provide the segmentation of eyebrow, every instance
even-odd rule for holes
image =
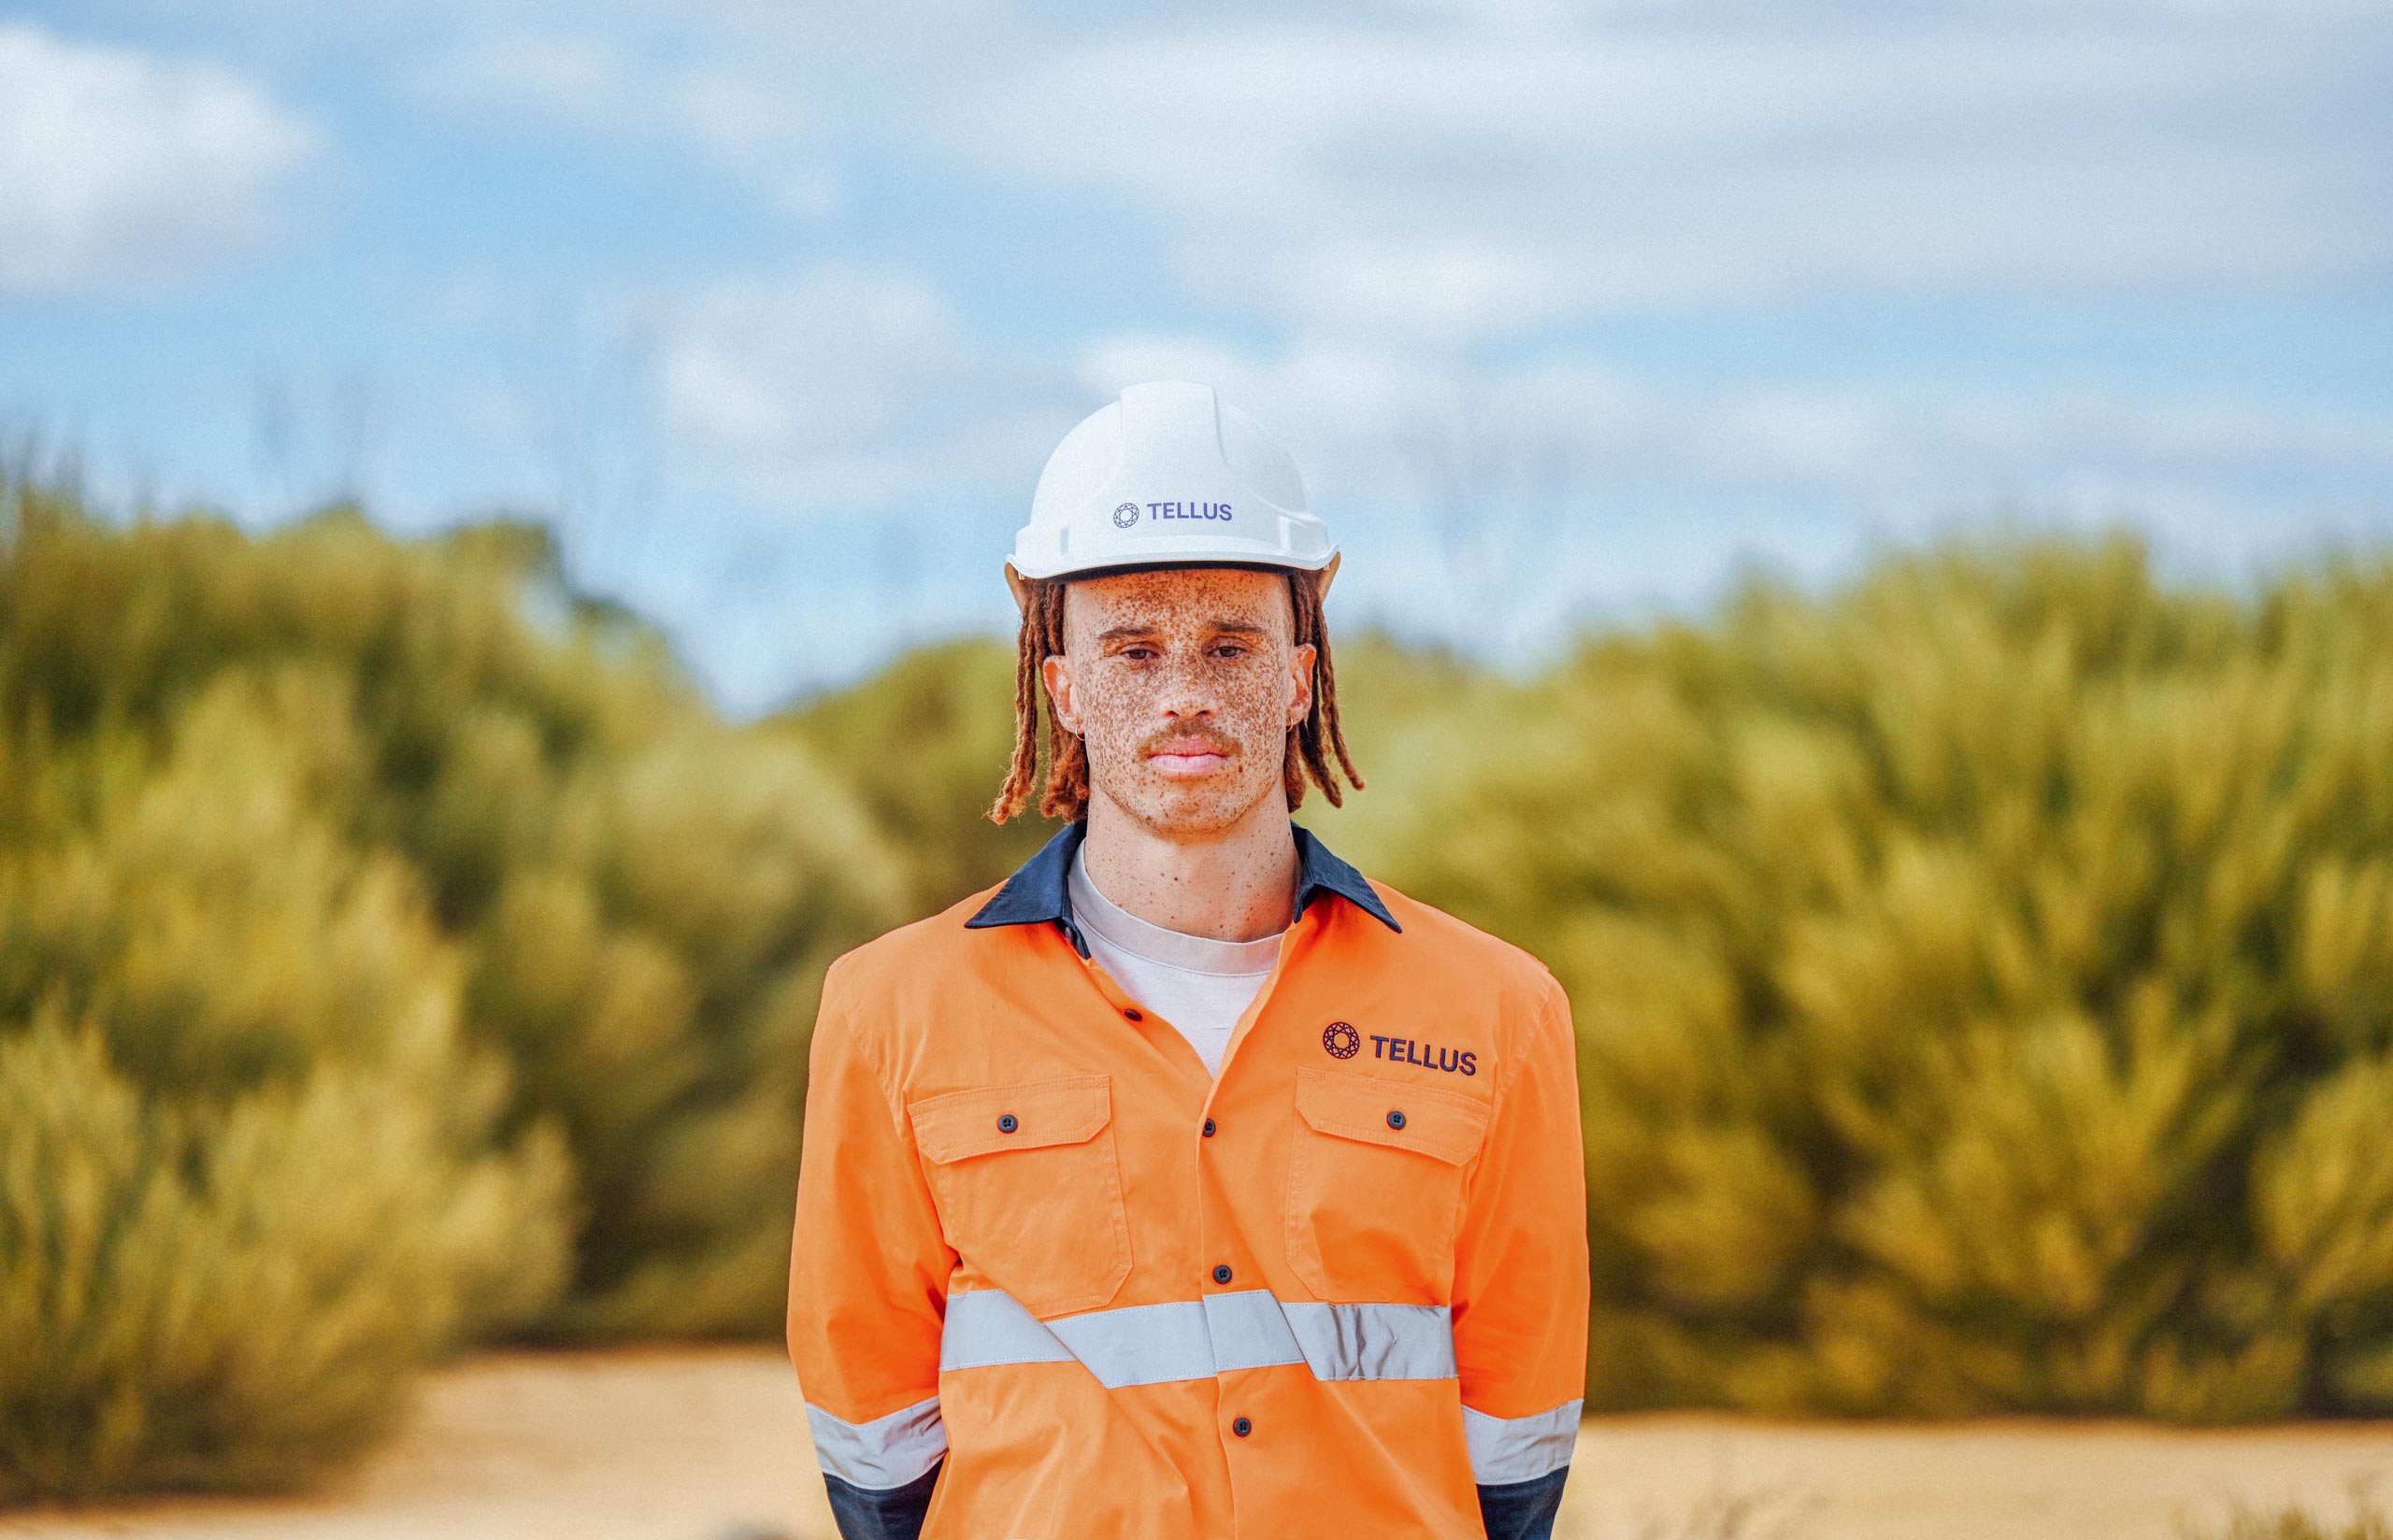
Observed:
[[[1242,618],[1230,618],[1210,621],[1210,629],[1213,634],[1253,636],[1268,636],[1268,628],[1259,622]],[[1155,624],[1132,622],[1114,625],[1099,633],[1096,640],[1100,644],[1137,638],[1154,635],[1159,628]]]

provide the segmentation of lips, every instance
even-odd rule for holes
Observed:
[[[1182,736],[1166,740],[1150,748],[1146,752],[1147,763],[1167,776],[1194,776],[1207,774],[1227,763],[1231,752],[1227,746],[1208,738]]]

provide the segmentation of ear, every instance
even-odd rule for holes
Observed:
[[[1066,733],[1077,736],[1082,733],[1082,727],[1074,698],[1072,676],[1068,660],[1061,655],[1051,655],[1040,662],[1040,674],[1048,694],[1051,714],[1055,721]]]
[[[1030,597],[1028,583],[1018,572],[1011,562],[1008,561],[1004,564],[1005,578],[1016,603],[1018,613],[1026,615]]]
[[[1310,714],[1314,692],[1314,674],[1318,652],[1313,643],[1296,644],[1291,649],[1290,660],[1293,687],[1287,727],[1291,730],[1300,726]]]

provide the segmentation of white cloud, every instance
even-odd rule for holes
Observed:
[[[212,65],[164,59],[136,50],[69,41],[28,23],[0,24],[0,188],[6,188],[5,235],[0,235],[0,292],[25,294],[88,292],[169,285],[269,245],[282,233],[293,178],[322,153],[320,132],[250,80]]]
[[[2283,25],[2130,18],[1889,25],[1807,15],[1786,22],[1640,21],[1567,34],[1275,24],[1137,36],[1073,48],[988,81],[947,118],[953,151],[1010,178],[1105,191],[1153,207],[1170,219],[1181,277],[1210,300],[1258,299],[1295,326],[1437,340],[1526,335],[1545,324],[1627,307],[1799,300],[1846,292],[2271,289],[2351,282],[2381,274],[2393,249],[2393,205],[2359,192],[2383,183],[2377,147],[2393,132],[2393,100],[2380,87],[2393,36],[2382,20]]]
[[[2393,211],[2377,147],[2393,135],[2393,17],[2368,0],[1972,1],[1925,9],[1837,0],[1415,0],[1217,8],[1205,22],[1159,27],[1113,13],[1007,12],[984,0],[910,0],[870,14],[701,0],[690,4],[363,0],[315,24],[317,46],[370,55],[415,100],[475,121],[684,155],[783,211],[818,219],[872,205],[888,172],[1065,207],[1093,192],[1147,217],[1138,254],[1181,292],[1309,328],[1450,344],[1516,335],[1619,310],[1896,292],[2268,292],[2379,280],[2393,256]],[[289,0],[251,0],[235,10],[258,27],[290,27]]]
[[[328,27],[371,40],[412,98],[475,120],[682,154],[784,210],[818,219],[872,204],[887,171],[1068,207],[1092,192],[1150,217],[1139,254],[1185,296],[1254,309],[1301,328],[1445,343],[1510,336],[1623,309],[1890,292],[2275,291],[2378,279],[2393,251],[2393,212],[2376,147],[2393,135],[2393,18],[2365,0],[1968,1],[1941,8],[1754,0],[1392,0],[1379,7],[1233,7],[1196,25],[1001,11],[981,0],[913,0],[862,21],[835,9],[616,0],[410,7],[364,0]],[[286,21],[281,0],[250,11]]]
[[[1024,448],[1071,421],[1065,375],[1038,359],[997,350],[965,327],[944,296],[916,274],[889,267],[827,262],[781,274],[721,281],[679,307],[663,353],[662,388],[666,422],[678,439],[749,494],[786,512],[874,511],[955,488],[978,490],[1022,477]]]

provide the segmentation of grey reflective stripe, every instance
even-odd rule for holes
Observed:
[[[1212,1376],[1222,1372],[1302,1363],[1320,1380],[1450,1379],[1456,1375],[1449,1310],[1440,1305],[1282,1302],[1267,1290],[1241,1290],[1188,1301],[1085,1312],[1041,1322],[1010,1294],[985,1289],[950,1295],[942,1338],[941,1371],[1022,1363],[1078,1362],[1109,1389]]]
[[[1539,1478],[1570,1463],[1583,1402],[1575,1398],[1543,1413],[1511,1419],[1493,1417],[1467,1406],[1462,1409],[1466,1440],[1477,1485],[1502,1485]]]
[[[1215,1364],[1214,1372],[1284,1365],[1309,1362],[1291,1319],[1283,1312],[1287,1309],[1269,1290],[1253,1290],[1207,1296],[1203,1305]]]
[[[936,1396],[865,1423],[850,1423],[809,1403],[806,1409],[820,1468],[854,1487],[884,1490],[905,1485],[925,1475],[946,1452],[949,1445]]]
[[[999,1290],[975,1290],[949,1295],[942,1335],[941,1372],[1010,1364],[1080,1362],[1107,1388],[1207,1377],[1216,1372],[1202,1305],[1189,1302],[1089,1312],[1043,1323],[1010,1295]]]
[[[1329,1304],[1294,1302],[1282,1305],[1317,1379],[1440,1379],[1458,1376],[1449,1310],[1447,1306],[1392,1304]]]
[[[1072,1361],[1073,1355],[1039,1319],[1010,1295],[996,1290],[950,1294],[947,1301],[941,1342],[941,1372],[1004,1364]]]
[[[1085,1364],[1108,1389],[1207,1377],[1216,1371],[1202,1305],[1193,1301],[1095,1311],[1053,1319],[1044,1324],[1072,1358]]]

